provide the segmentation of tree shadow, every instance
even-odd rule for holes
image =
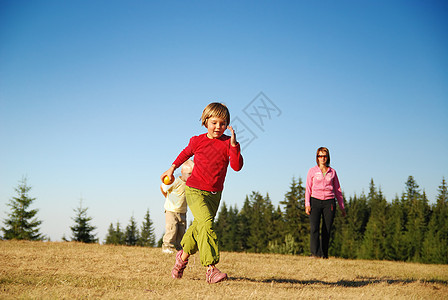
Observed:
[[[415,282],[420,281],[428,283],[437,283],[445,285],[448,285],[448,281],[444,280],[427,280],[405,279],[376,278],[362,277],[358,278],[355,280],[339,280],[335,282],[331,282],[319,280],[301,280],[280,278],[257,279],[245,277],[231,277],[227,279],[230,281],[245,281],[263,283],[285,283],[307,285],[313,285],[317,284],[322,285],[338,287],[362,287],[373,284],[378,284],[382,283],[391,284],[407,284]]]

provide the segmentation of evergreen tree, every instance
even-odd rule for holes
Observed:
[[[219,249],[223,250],[224,251],[229,251],[228,247],[229,245],[230,238],[229,233],[229,229],[231,225],[230,223],[229,225],[228,215],[228,211],[227,206],[225,202],[223,202],[220,209],[219,213],[214,224],[214,229],[218,238],[218,243]]]
[[[43,240],[44,236],[40,232],[39,226],[41,225],[42,221],[38,220],[36,216],[38,212],[38,209],[28,209],[37,198],[30,198],[28,193],[31,189],[31,187],[27,185],[27,180],[24,176],[15,190],[19,196],[13,197],[7,205],[11,208],[11,212],[7,214],[9,218],[4,221],[5,227],[2,227],[3,234],[3,239],[10,240],[10,239],[27,240]]]
[[[219,248],[224,251],[241,251],[241,240],[239,232],[239,227],[238,210],[236,206],[227,208],[225,201],[221,206],[220,211],[215,223],[215,230],[218,237]]]
[[[340,252],[340,255],[345,258],[357,258],[358,253],[362,240],[368,220],[368,210],[366,197],[363,193],[360,197],[355,196],[349,200],[346,210],[346,226],[343,227],[343,231],[341,235],[342,241]],[[332,240],[336,239],[335,238],[335,232],[332,232]],[[330,252],[334,256],[332,247],[330,247]]]
[[[258,253],[268,252],[268,244],[271,239],[276,236],[273,220],[274,220],[274,209],[268,193],[265,198],[257,192],[252,192],[250,199],[250,205],[249,224],[250,232],[247,241],[248,251]]]
[[[277,240],[284,234],[279,232],[277,227],[275,226],[275,222],[278,217],[276,213],[277,212],[273,205],[269,195],[268,193],[264,199],[264,210],[263,221],[266,227],[265,229],[266,235],[266,240],[263,251],[261,252],[267,252],[268,250],[267,248],[269,241]]]
[[[289,234],[294,238],[294,241],[298,249],[294,249],[294,253],[309,253],[309,219],[305,212],[305,191],[301,177],[297,182],[294,177],[290,186],[290,190],[286,193],[283,201],[279,203],[284,206],[283,221],[284,219],[284,233],[282,238]]]
[[[228,243],[227,247],[228,251],[241,251],[241,245],[239,227],[238,225],[239,221],[238,215],[239,213],[237,208],[236,205],[234,207],[230,207],[228,211],[228,218],[230,226],[229,225],[228,232],[228,239],[227,243]]]
[[[370,187],[368,197],[368,207],[370,210],[370,217],[367,224],[359,254],[359,258],[366,259],[383,259],[384,255],[386,230],[386,220],[387,202],[383,196],[381,190],[376,190],[373,179],[371,179]]]
[[[116,242],[115,236],[116,238],[116,234],[115,229],[112,222],[110,225],[108,229],[108,232],[105,239],[104,243],[107,244],[119,244],[114,242]]]
[[[348,230],[348,218],[344,217],[340,214],[336,213],[331,234],[332,237],[330,241],[329,250],[332,256],[339,257],[345,257],[342,252],[343,245],[347,242],[344,239]],[[306,254],[309,255],[310,253],[309,246],[308,244]],[[349,204],[347,203],[345,207],[347,212],[349,209]]]
[[[147,247],[154,247],[156,242],[156,239],[154,231],[153,223],[150,217],[150,213],[148,209],[145,215],[140,231],[140,237],[137,244],[140,246]]]
[[[412,204],[413,204],[414,200],[420,197],[419,187],[413,177],[414,176],[409,176],[405,184],[405,190],[402,194],[401,199],[401,203],[403,212],[404,224],[406,225],[408,222],[408,216],[410,212]],[[406,230],[406,228],[403,229]]]
[[[90,225],[92,218],[87,216],[87,212],[88,208],[82,208],[82,199],[78,208],[74,209],[75,215],[74,219],[75,225],[70,227],[72,234],[71,240],[74,241],[86,243],[96,243],[98,240],[93,232],[97,227]]]
[[[447,184],[444,178],[443,178],[438,190],[439,194],[430,219],[425,239],[423,243],[422,256],[422,262],[429,263],[448,264],[448,191]]]
[[[387,221],[385,242],[386,246],[384,250],[384,258],[388,260],[395,260],[402,261],[406,260],[406,256],[405,251],[406,243],[404,237],[404,213],[401,200],[397,196],[392,202],[389,209],[387,210],[386,217]]]
[[[420,196],[419,187],[415,180],[413,176],[409,176],[405,184],[406,188],[403,202],[405,210],[407,209],[409,211],[412,204],[412,201]]]
[[[402,199],[405,216],[405,227],[404,238],[407,246],[404,250],[406,260],[415,261],[420,261],[421,256],[420,251],[421,251],[426,230],[429,212],[429,205],[425,193],[421,194],[419,190],[419,187],[412,176],[409,176],[406,185],[406,193],[403,194]]]
[[[227,223],[227,216],[228,212],[226,203],[224,202],[223,201],[220,205],[220,209],[215,218],[214,225],[214,229],[216,233],[218,236],[222,236],[222,232]]]
[[[105,244],[122,245],[126,244],[125,243],[125,235],[120,226],[120,225],[119,221],[117,221],[115,229],[112,223],[110,225],[108,231],[108,233],[105,240]]]
[[[125,233],[125,244],[129,246],[133,246],[137,245],[137,243],[140,237],[139,234],[139,229],[138,231],[136,220],[135,222],[134,216],[132,216],[128,225],[126,228]]]
[[[272,227],[273,229],[270,237],[268,243],[268,251],[272,253],[290,254],[294,254],[299,253],[299,249],[300,249],[299,245],[295,241],[293,235],[285,232],[285,222],[283,218],[283,213],[279,205],[276,210],[273,211],[272,216]],[[284,246],[286,243],[291,241],[291,238],[293,243],[293,248]],[[288,238],[285,237],[288,236]],[[287,245],[290,246],[290,244]]]
[[[266,205],[265,200],[262,195],[257,192],[253,192],[250,196],[250,203],[251,207],[249,217],[250,215],[250,234],[247,241],[248,245],[248,251],[258,253],[264,252],[268,244],[268,240],[266,232],[269,224],[265,224]]]
[[[238,216],[238,232],[240,233],[238,243],[239,247],[239,251],[246,251],[249,249],[248,240],[251,233],[251,210],[252,212],[251,206],[248,195],[247,197],[247,194],[242,208]]]

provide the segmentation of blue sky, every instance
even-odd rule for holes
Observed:
[[[227,103],[243,146],[244,169],[237,173],[229,169],[222,201],[241,208],[246,195],[254,191],[269,195],[275,205],[284,198],[293,177],[305,180],[308,169],[315,164],[315,151],[320,145],[330,148],[332,165],[337,171],[345,196],[359,195],[367,191],[371,177],[389,202],[402,193],[408,176],[412,175],[433,204],[443,177],[448,178],[448,124],[448,5],[443,1],[188,1],[0,1],[0,219],[5,219],[9,208],[6,204],[15,194],[14,189],[23,176],[27,176],[38,217],[43,221],[41,231],[53,240],[60,240],[64,234],[69,238],[75,210],[82,200],[97,229],[98,238],[103,241],[110,223],[119,221],[124,228],[132,215],[140,225],[148,208],[159,239],[164,229],[163,198],[159,190],[160,176],[187,144],[190,137],[205,132],[199,121],[203,109],[208,103],[217,101]]]

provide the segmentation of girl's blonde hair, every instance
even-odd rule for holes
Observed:
[[[207,128],[207,122],[209,118],[213,117],[217,117],[222,119],[226,121],[227,125],[231,124],[230,123],[230,113],[228,109],[224,104],[216,102],[207,105],[203,111],[201,118],[202,125]]]
[[[189,159],[183,163],[181,167],[182,167],[182,169],[188,168],[193,169],[194,165],[194,164],[193,160]]]

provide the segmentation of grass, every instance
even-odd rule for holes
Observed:
[[[210,285],[205,282],[205,268],[200,265],[198,254],[192,256],[181,280],[174,280],[169,276],[174,262],[174,255],[163,254],[159,248],[147,248],[59,242],[0,241],[0,299],[7,299],[57,299],[103,298],[110,299],[196,299],[360,299],[448,299],[448,265],[428,265],[412,263],[382,261],[350,260],[331,258],[326,260],[297,256],[271,254],[221,253],[221,261],[218,267],[229,274],[229,280],[215,285]]]

